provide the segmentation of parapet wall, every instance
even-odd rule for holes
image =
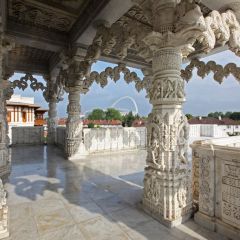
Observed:
[[[44,144],[45,141],[44,136],[44,127],[37,126],[39,127],[12,127],[11,130],[12,135],[11,140],[11,144],[13,145],[24,144],[29,145],[40,144]]]
[[[132,127],[112,127],[110,128],[103,128],[83,129],[83,138],[84,148],[87,153],[91,153],[105,151],[114,151],[128,149],[146,148],[146,127],[140,127],[136,128]],[[56,134],[56,143],[60,148],[64,149],[65,135],[65,127],[58,127]]]
[[[225,235],[231,239],[239,239],[240,233],[240,137],[229,137],[227,138],[223,138],[200,141],[196,141],[191,145],[193,153],[193,195],[194,201],[197,205],[199,210],[195,215],[195,221],[213,231],[219,232]]]

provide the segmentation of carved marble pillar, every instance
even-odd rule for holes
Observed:
[[[199,20],[201,13],[200,9],[195,3],[191,3],[187,1],[182,1],[180,6],[175,0],[153,1],[153,18],[154,30],[146,36],[143,40],[152,52],[152,73],[153,75],[151,85],[147,89],[149,97],[153,107],[148,119],[147,132],[148,143],[147,146],[147,163],[145,168],[144,185],[144,193],[142,203],[144,210],[167,226],[172,227],[188,219],[192,213],[192,180],[191,171],[187,155],[189,131],[188,122],[182,110],[182,105],[185,100],[184,85],[184,81],[180,76],[182,58],[187,56],[190,52],[194,50],[192,46],[197,37],[204,29]],[[188,21],[192,18],[191,25],[183,21],[184,11],[188,13]],[[190,11],[198,11],[198,18],[196,13]]]
[[[149,116],[147,129],[148,133],[148,147],[147,166],[145,169],[143,205],[145,209],[153,214],[165,223],[170,226],[181,221],[183,216],[191,214],[192,205],[191,186],[191,171],[189,168],[187,155],[188,143],[188,123],[186,118],[182,111],[182,105],[184,101],[184,81],[181,79],[180,74],[182,59],[181,51],[177,48],[170,47],[168,48],[163,48],[155,52],[153,59],[153,81],[152,86],[149,92],[150,101],[153,106],[152,112]]]
[[[6,71],[6,55],[7,51],[11,49],[13,45],[8,41],[4,38],[4,34],[2,30],[2,26],[0,21],[0,239],[5,238],[9,236],[8,225],[8,209],[6,199],[6,192],[3,185],[2,180],[6,179],[10,173],[10,154],[8,146],[9,144],[9,139],[7,135],[8,132],[6,108],[6,100],[10,97],[13,92],[7,80],[9,75]]]
[[[83,126],[80,117],[81,108],[80,105],[80,96],[81,90],[76,86],[77,87],[73,87],[67,88],[68,96],[69,103],[68,104],[67,110],[68,116],[66,125],[65,142],[65,153],[67,158],[70,159],[76,159],[81,156],[83,148]]]
[[[11,168],[10,161],[10,154],[8,146],[9,144],[8,130],[7,119],[6,103],[5,92],[6,90],[4,84],[5,86],[5,80],[1,79],[0,82],[0,177],[5,180],[8,176],[10,173]]]
[[[5,56],[8,49],[4,48],[3,47],[0,51],[0,105],[0,176],[3,181],[5,181],[8,177],[10,173],[11,169],[11,156],[9,148],[9,142],[10,144],[8,133],[7,112],[6,105],[6,101],[10,99],[13,93],[13,90],[8,80],[13,74],[13,72],[6,68],[5,63],[6,59]]]
[[[44,75],[44,78],[47,84],[47,88],[46,89],[43,93],[43,95],[45,99],[48,103],[49,104],[48,117],[48,123],[47,121],[48,128],[48,132],[47,143],[49,144],[53,144],[55,143],[56,135],[56,130],[58,122],[57,115],[57,103],[58,103],[60,99],[57,93],[56,77],[57,73],[53,74],[52,72],[51,76],[49,75]]]
[[[58,124],[57,120],[57,99],[52,97],[52,98],[49,99],[49,103],[48,118],[48,123],[47,121],[48,127],[48,136],[47,140],[48,144],[53,144],[55,143],[56,133],[56,129]]]

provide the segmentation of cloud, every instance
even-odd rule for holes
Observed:
[[[204,115],[212,111],[240,111],[240,84],[231,76],[226,79],[223,84],[219,85],[213,78],[212,74],[203,79],[197,76],[195,71],[192,79],[186,86],[186,94],[187,100],[184,106],[184,112],[196,115]],[[98,85],[94,83],[91,87],[89,92],[85,95],[81,95],[81,106],[83,112],[96,107],[105,108],[109,107],[118,99],[124,96],[130,96],[134,98],[138,106],[140,115],[147,115],[151,110],[151,105],[146,97],[146,91],[137,92],[133,83],[127,84],[122,78],[116,83],[110,80],[108,84],[105,88],[102,88]],[[212,60],[216,61],[218,64],[225,65],[231,62],[233,62],[240,66],[239,58],[229,51],[225,51],[220,53],[203,58],[202,60],[206,62]],[[24,91],[16,89],[14,92],[23,96],[35,96],[35,102],[40,104],[44,107],[48,107],[48,106],[43,97],[41,91],[33,92],[30,88]],[[58,114],[60,117],[65,116],[68,102],[67,98],[67,94],[64,95],[64,100],[57,105]],[[93,65],[93,71],[102,71],[107,67],[113,67],[117,65],[99,61]],[[125,100],[118,104],[122,108],[133,109],[133,105],[129,100]],[[11,80],[19,79],[24,74],[14,74]],[[139,69],[135,70],[140,77],[144,77]],[[41,77],[37,76],[36,78],[43,83],[46,83]],[[131,71],[135,71],[132,67]]]

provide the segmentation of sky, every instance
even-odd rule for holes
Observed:
[[[195,71],[192,78],[185,86],[186,96],[186,101],[184,104],[183,109],[185,113],[189,113],[196,116],[204,116],[211,112],[220,111],[224,112],[229,111],[240,111],[240,83],[231,76],[225,79],[221,86],[218,82],[214,81],[212,74],[208,75],[206,78],[202,79],[196,75]],[[84,113],[95,108],[99,108],[106,109],[112,106],[112,104],[120,98],[126,96],[132,97],[135,101],[138,107],[139,115],[144,116],[148,115],[151,110],[151,105],[146,97],[146,91],[137,92],[133,83],[127,84],[122,78],[116,83],[111,80],[110,79],[108,84],[104,89],[95,83],[91,87],[88,93],[84,95],[81,95],[81,112]],[[232,62],[239,66],[240,66],[240,58],[230,51],[226,51],[206,57],[200,60],[207,62],[211,60],[216,61],[216,63],[224,66],[228,63]],[[48,108],[48,105],[44,99],[41,91],[35,92],[29,87],[24,91],[17,89],[13,93],[28,97],[35,97],[35,103],[40,104],[43,108]],[[58,103],[57,111],[59,117],[64,117],[67,115],[66,111],[67,107],[67,94],[65,94],[63,101]],[[115,106],[115,108],[126,109],[135,111],[134,104],[128,99],[124,99]],[[107,67],[112,67],[116,65],[99,61],[92,66],[92,71],[102,71]],[[15,73],[11,79],[12,81],[20,78],[23,74]],[[130,69],[136,71],[139,77],[143,78],[141,71],[137,69]],[[45,83],[41,76],[35,76],[39,81]]]

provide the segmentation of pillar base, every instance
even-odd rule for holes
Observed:
[[[233,240],[239,240],[240,232],[240,230],[229,225],[230,224],[225,223],[219,219],[217,219],[214,217],[210,217],[202,213],[198,212],[194,214],[194,221],[201,226],[211,231],[216,232],[225,236]]]
[[[172,228],[182,224],[183,223],[187,221],[193,216],[193,212],[191,211],[186,214],[182,216],[177,219],[173,220],[163,219],[165,218],[161,215],[156,213],[151,210],[141,202],[137,205],[146,213],[162,224],[169,228]]]
[[[66,156],[67,160],[75,161],[78,160],[85,159],[89,154],[86,150],[84,144],[80,144],[80,146],[78,148],[77,152],[73,154],[70,156]]]

